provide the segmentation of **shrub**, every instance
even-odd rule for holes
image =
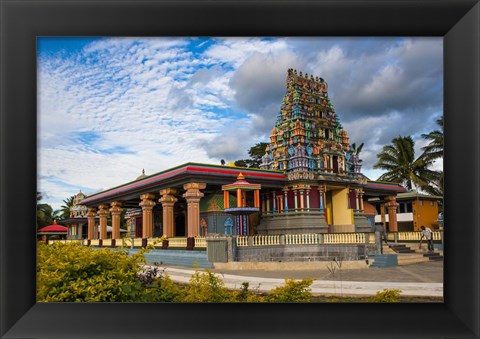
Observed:
[[[143,250],[129,257],[127,251],[120,249],[113,250],[109,249],[100,249],[96,250],[74,243],[65,244],[57,243],[50,245],[38,243],[37,256],[37,302],[93,302],[100,301],[115,302],[138,301],[143,299],[144,289],[138,275],[140,264],[145,263]]]
[[[176,301],[189,302],[224,302],[231,301],[232,297],[232,293],[226,288],[223,281],[209,270],[205,272],[196,271],[192,276],[189,284],[184,291],[184,294],[179,296]]]
[[[247,282],[242,282],[242,285],[239,291],[234,291],[230,292],[232,293],[231,301],[238,302],[266,302],[265,298],[261,295],[255,292],[252,292],[249,288],[249,283]]]
[[[314,280],[305,278],[300,281],[296,281],[292,279],[285,279],[285,286],[280,286],[272,290],[267,298],[267,301],[272,302],[311,302],[311,291],[310,287]]]
[[[163,272],[165,271],[160,272],[156,263],[154,266],[143,269],[139,275],[140,280],[144,289],[144,293],[143,297],[141,301],[156,302],[171,302],[180,297],[182,294],[180,287],[171,280],[167,273]]]
[[[401,290],[393,289],[385,289],[382,291],[378,291],[374,297],[372,297],[371,301],[374,302],[382,302],[386,303],[391,302],[399,302],[400,298]]]

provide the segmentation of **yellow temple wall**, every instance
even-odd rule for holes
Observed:
[[[348,208],[348,195],[349,189],[345,188],[343,189],[335,190],[331,191],[332,201],[332,205],[334,232],[354,232],[354,226],[352,218],[352,210]]]
[[[438,229],[438,215],[439,211],[438,206],[438,201],[426,200],[414,200],[412,203],[413,216],[414,226],[414,231],[419,231],[421,226],[423,225],[432,229]],[[433,206],[430,204],[433,203]]]

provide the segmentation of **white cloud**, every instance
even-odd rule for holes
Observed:
[[[418,134],[429,131],[429,127],[419,126],[418,119],[405,119],[404,97],[412,97],[410,115],[441,114],[437,106],[426,107],[422,101],[433,101],[441,88],[433,85],[438,77],[438,60],[441,56],[441,42],[410,39],[379,44],[378,51],[370,51],[361,44],[335,42],[337,40],[303,39],[302,49],[294,38],[224,38],[212,39],[206,50],[196,51],[191,39],[177,38],[107,38],[94,41],[75,54],[40,55],[38,73],[39,186],[54,205],[81,189],[87,194],[121,184],[137,177],[143,168],[150,174],[190,161],[218,163],[220,159],[235,160],[247,157],[247,150],[257,142],[266,141],[285,92],[286,69],[293,67],[324,78],[330,85],[329,95],[352,142],[366,142],[362,154],[365,170],[369,170],[383,144],[391,140],[392,133],[414,132]],[[415,111],[419,103],[425,106]],[[432,59],[434,67],[428,67]]]

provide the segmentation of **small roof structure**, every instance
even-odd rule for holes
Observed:
[[[243,174],[239,173],[237,177],[237,181],[231,184],[222,185],[222,190],[225,191],[240,189],[247,191],[248,190],[260,190],[262,185],[258,184],[252,184],[246,181]]]
[[[64,226],[56,224],[56,220],[53,221],[55,222],[51,225],[46,226],[38,230],[37,233],[38,234],[42,235],[43,234],[66,234],[68,230],[68,228]]]

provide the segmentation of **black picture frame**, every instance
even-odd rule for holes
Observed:
[[[479,260],[479,188],[480,4],[474,0],[416,1],[220,1],[156,1],[108,0],[90,1],[0,0],[1,53],[0,180],[0,337],[5,338],[69,338],[110,337],[114,338],[173,337],[309,337],[420,338],[480,338]],[[145,304],[35,303],[35,234],[37,122],[36,111],[36,36],[444,36],[445,180],[445,303],[429,304]]]

